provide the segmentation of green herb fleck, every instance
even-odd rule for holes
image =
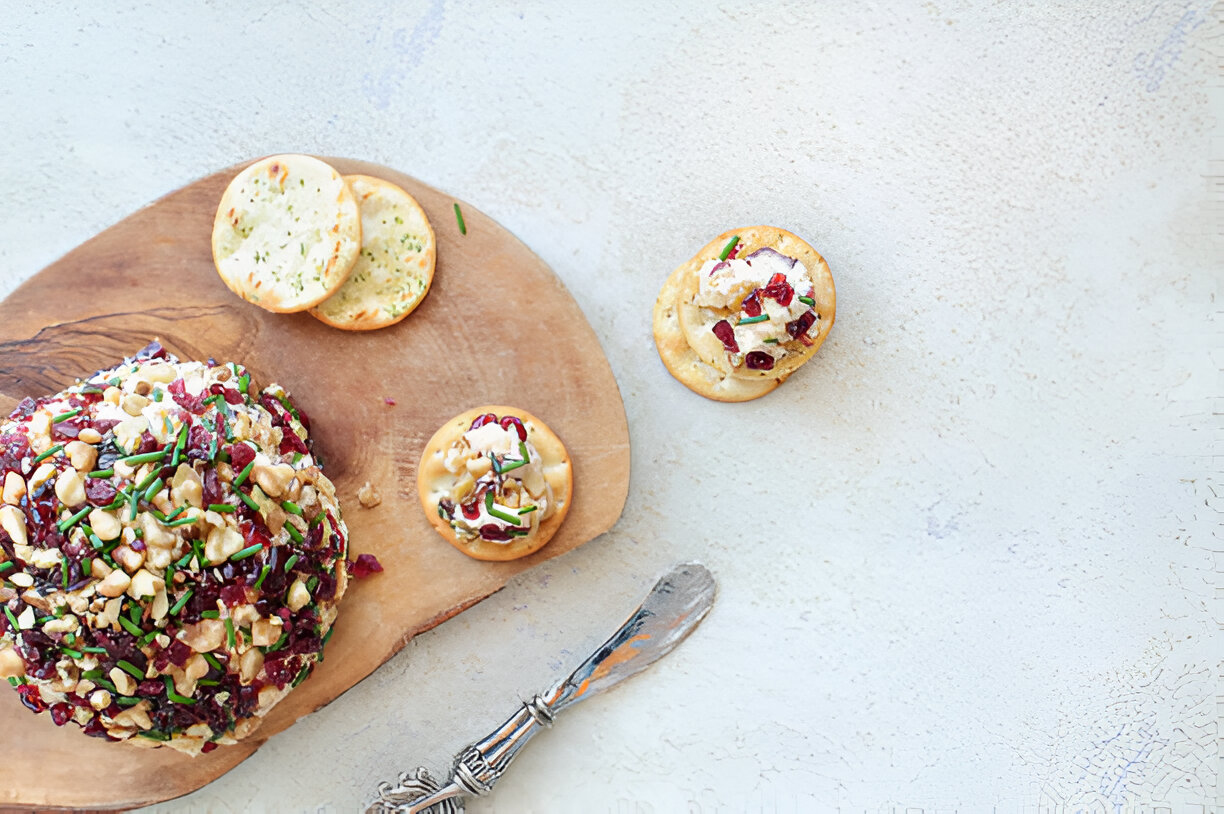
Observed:
[[[454,210],[459,230],[462,235],[466,235],[467,231],[465,221],[459,205],[456,201],[454,204]]]
[[[738,235],[732,237],[724,247],[719,256],[719,261],[725,261],[738,243],[740,239]]]

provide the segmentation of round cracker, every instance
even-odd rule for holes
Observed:
[[[417,489],[426,517],[439,534],[459,550],[476,559],[491,561],[506,561],[521,558],[538,550],[552,538],[564,520],[572,502],[573,486],[572,465],[567,451],[558,436],[537,417],[521,409],[503,405],[487,405],[468,410],[445,423],[431,438],[425,447],[418,468]],[[445,452],[469,429],[476,418],[490,412],[500,417],[516,416],[523,422],[528,434],[528,442],[541,454],[545,479],[552,488],[556,510],[529,535],[516,538],[507,543],[487,541],[480,538],[470,541],[461,539],[447,521],[439,515],[438,506],[441,499],[448,496],[456,478],[444,465]]]
[[[725,402],[741,402],[758,398],[773,390],[781,383],[781,379],[746,380],[731,377],[725,372],[703,362],[689,345],[680,324],[677,309],[677,298],[681,290],[688,264],[678,268],[668,277],[655,303],[653,314],[653,330],[656,347],[665,366],[675,378],[691,390],[709,399]]]
[[[422,301],[430,289],[434,273],[436,254],[435,235],[425,213],[414,198],[401,188],[384,180],[364,175],[350,175],[345,178],[357,199],[361,214],[362,242],[359,256],[347,280],[336,293],[309,311],[311,315],[336,328],[355,331],[378,329],[395,324],[410,314]]]
[[[357,260],[362,242],[360,210],[351,188],[339,172],[321,160],[305,155],[274,155],[255,162],[235,177],[223,194],[215,217],[212,238],[213,259],[222,281],[240,297],[266,310],[283,313],[301,311],[315,306],[335,293],[344,283]]]
[[[795,235],[785,230],[768,226],[754,226],[726,232],[714,239],[680,268],[684,271],[677,303],[679,321],[687,343],[705,363],[715,367],[735,378],[745,380],[783,380],[813,356],[830,332],[835,317],[836,297],[832,275],[826,261],[814,248]],[[771,248],[786,256],[796,259],[806,267],[813,281],[814,309],[818,317],[811,345],[806,345],[797,339],[782,343],[778,347],[786,351],[770,370],[754,370],[742,365],[732,368],[725,348],[712,330],[714,324],[733,315],[731,311],[697,306],[693,304],[699,288],[699,270],[706,261],[718,259],[729,239],[739,236],[737,256],[743,257],[762,248]]]

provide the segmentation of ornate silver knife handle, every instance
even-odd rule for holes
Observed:
[[[701,564],[687,563],[676,566],[659,579],[639,609],[599,648],[569,676],[544,693],[534,697],[492,733],[463,750],[455,759],[449,780],[441,785],[423,768],[401,774],[398,784],[381,783],[377,798],[367,810],[368,814],[463,814],[461,795],[482,796],[489,793],[518,753],[540,729],[550,727],[557,713],[578,701],[605,690],[640,671],[671,651],[693,630],[711,609],[717,590],[713,575]]]

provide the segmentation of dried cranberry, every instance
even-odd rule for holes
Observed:
[[[88,425],[88,419],[81,416],[75,416],[75,417],[62,421],[57,422],[53,425],[52,430],[53,439],[58,441],[68,439],[74,439],[78,437],[80,431]]]
[[[455,505],[451,500],[444,498],[439,501],[439,511],[447,517],[453,517]]]
[[[137,360],[150,359],[166,358],[167,354],[165,350],[158,340],[153,340],[135,354],[133,358]]]
[[[202,394],[194,396],[187,393],[184,380],[180,378],[172,382],[167,386],[167,390],[177,404],[192,413],[199,414],[203,412],[206,395]]]
[[[788,283],[784,274],[776,273],[771,278],[767,286],[762,291],[762,295],[773,299],[783,306],[789,306],[793,298],[794,292],[793,287]]]
[[[759,316],[762,312],[762,308],[760,300],[761,289],[756,289],[742,301],[741,308],[745,314],[750,317],[754,317]]]
[[[137,693],[142,696],[151,697],[161,695],[166,689],[163,681],[159,679],[147,679],[140,682],[137,687]]]
[[[282,436],[282,440],[279,446],[279,452],[283,455],[289,455],[296,452],[303,454],[309,454],[309,449],[299,436],[293,431],[289,429],[284,429]]]
[[[495,414],[488,413],[476,418],[472,423],[470,429],[473,430],[483,426],[489,423],[497,422],[498,418]]]
[[[374,555],[367,553],[363,553],[358,556],[356,560],[349,565],[349,570],[352,575],[358,579],[367,577],[374,573],[378,573],[383,571],[382,565]]]
[[[817,318],[815,312],[811,308],[799,316],[797,319],[786,324],[786,330],[791,337],[796,338],[806,334],[815,322]]]
[[[486,540],[496,542],[506,542],[510,540],[511,536],[508,531],[495,524],[484,524],[480,529],[480,536]]]
[[[214,436],[203,424],[194,424],[189,430],[185,447],[185,454],[188,459],[201,460],[207,458]]]
[[[249,445],[244,443],[230,445],[226,450],[230,457],[231,461],[231,465],[236,472],[240,472],[255,458],[256,454],[255,450]]]
[[[516,430],[520,441],[527,441],[527,432],[523,423],[517,416],[506,416],[501,418],[499,424],[504,430],[508,430],[512,425]]]
[[[770,370],[774,367],[775,361],[771,355],[762,351],[752,351],[747,354],[745,358],[745,363],[747,368],[755,370]]]
[[[244,399],[241,393],[235,389],[229,388],[218,382],[211,385],[208,392],[212,395],[222,395],[227,403],[233,405],[242,404]]]
[[[69,704],[61,702],[51,706],[49,711],[52,719],[56,726],[63,726],[71,719],[73,710]]]
[[[734,329],[726,319],[717,321],[711,330],[719,339],[727,351],[733,353],[739,353],[739,347],[734,334]]]
[[[36,713],[40,713],[46,710],[47,706],[42,699],[38,688],[32,685],[27,684],[18,687],[18,691],[21,697],[21,700],[24,705]]]
[[[20,473],[22,459],[31,456],[31,451],[27,437],[19,433],[12,433],[0,435],[0,472],[15,471]]]
[[[390,397],[384,397],[383,402],[388,406],[396,406],[397,403],[395,399]]]
[[[145,430],[140,437],[141,442],[139,446],[133,454],[146,454],[155,451],[161,447],[155,437],[149,432]]]
[[[209,753],[214,750],[218,747],[218,743],[210,741],[203,744],[201,748],[201,753],[205,754]]]
[[[87,478],[85,484],[85,490],[87,499],[93,506],[102,506],[107,505],[114,501],[117,491],[109,481],[101,479]]]
[[[479,504],[476,500],[472,500],[461,504],[461,510],[463,515],[466,519],[473,520],[477,519],[480,515],[480,509]]]
[[[120,423],[118,420],[112,419],[94,419],[91,424],[92,428],[101,434],[105,434]]]
[[[25,396],[17,405],[10,415],[10,419],[16,419],[23,420],[31,417],[38,407],[38,403],[32,398]]]
[[[204,484],[203,489],[202,501],[204,505],[208,505],[222,502],[222,488],[215,468],[210,467],[205,470],[203,480]]]
[[[237,584],[230,584],[222,587],[220,591],[220,599],[227,607],[232,608],[247,603],[247,594],[245,585]]]

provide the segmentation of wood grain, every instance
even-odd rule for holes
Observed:
[[[0,410],[6,415],[20,398],[53,392],[96,370],[111,366],[155,337],[182,359],[240,360],[262,385],[276,380],[287,388],[312,419],[314,438],[342,500],[351,534],[351,554],[376,553],[386,572],[354,583],[342,603],[337,629],[315,674],[274,710],[251,741],[192,759],[166,749],[146,750],[96,740],[23,709],[15,693],[0,692],[0,806],[16,808],[79,807],[94,809],[128,808],[178,796],[210,782],[253,753],[264,740],[345,692],[399,650],[414,635],[440,623],[499,589],[515,574],[572,549],[610,529],[620,515],[628,492],[629,442],[623,403],[597,339],[574,300],[547,266],[511,234],[469,204],[462,203],[468,235],[458,234],[450,197],[386,167],[345,159],[327,159],[345,174],[363,173],[396,182],[419,200],[438,234],[438,259],[433,289],[419,309],[402,323],[376,332],[348,333],[325,326],[306,314],[275,315],[240,301],[221,284],[211,260],[209,237],[215,208],[225,186],[241,166],[229,168],[172,193],[93,238],[41,272],[0,303]],[[483,402],[514,404],[543,418],[564,441],[573,456],[576,486],[572,510],[557,536],[535,555],[510,563],[481,562],[466,557],[437,536],[421,512],[415,489],[415,469],[425,442],[446,419]],[[367,479],[382,492],[382,505],[364,510],[354,495]]]

